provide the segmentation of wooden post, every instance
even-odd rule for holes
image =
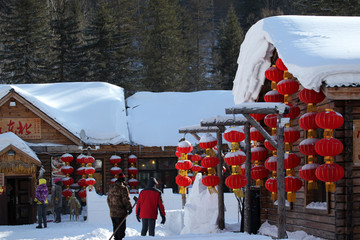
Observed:
[[[186,194],[181,194],[182,196],[182,208],[183,210],[186,203]]]
[[[218,186],[218,214],[217,223],[220,230],[221,230],[225,229],[224,204],[224,194],[223,187],[224,183],[223,172],[223,163],[224,161],[222,155],[222,134],[219,126],[219,130],[217,133],[217,156],[219,159],[219,163],[217,167],[217,174],[220,179],[220,182]]]
[[[244,129],[245,135],[245,141],[246,147],[245,145],[246,153],[245,172],[246,180],[247,178],[247,183],[245,187],[245,210],[244,215],[245,219],[244,220],[245,224],[244,231],[250,234],[251,230],[251,224],[250,220],[251,216],[251,208],[250,204],[251,200],[250,197],[251,197],[250,193],[251,175],[251,151],[250,130],[250,123],[246,122]]]
[[[286,229],[286,218],[285,197],[285,181],[284,158],[284,130],[285,124],[282,120],[284,115],[279,113],[277,116],[277,160],[277,178],[278,200],[278,239],[282,239],[287,238]]]

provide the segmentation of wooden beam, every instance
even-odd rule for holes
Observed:
[[[324,89],[324,93],[327,97],[328,98],[332,100],[359,100],[360,98],[360,87],[325,87]]]
[[[225,228],[225,216],[224,211],[225,213],[224,198],[224,192],[223,185],[224,187],[223,168],[224,160],[222,154],[222,132],[219,131],[215,134],[217,134],[217,156],[219,159],[219,163],[217,166],[217,175],[220,179],[220,182],[218,186],[218,214],[217,223],[220,230],[226,229]]]
[[[226,114],[253,114],[257,113],[262,114],[286,114],[290,112],[290,107],[283,103],[272,103],[268,102],[262,103],[254,102],[256,103],[243,103],[233,106],[235,107],[227,108],[225,110]]]
[[[243,115],[234,117],[228,116],[218,116],[202,120],[199,124],[203,127],[210,126],[239,126],[244,125],[247,121],[247,119],[243,116],[241,116]]]
[[[179,129],[179,133],[208,133],[213,132],[215,133],[219,131],[219,128],[215,127],[202,127],[198,125],[194,126],[193,126],[181,128]]]

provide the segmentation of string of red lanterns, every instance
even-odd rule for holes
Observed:
[[[191,169],[193,165],[191,161],[189,160],[188,159],[188,153],[190,153],[193,149],[193,148],[190,142],[186,140],[185,140],[178,142],[177,150],[180,154],[180,156],[177,163],[176,163],[175,167],[178,171],[179,174],[176,177],[176,184],[180,187],[179,189],[179,193],[182,194],[186,194],[187,192],[187,187],[192,184],[192,180],[187,175],[187,171]]]
[[[122,158],[121,157],[116,155],[112,155],[109,160],[110,163],[114,165],[114,166],[110,168],[109,172],[113,175],[115,176],[110,180],[110,184],[114,184],[117,179],[118,179],[120,173],[121,175],[122,171],[122,170],[118,165],[122,160]]]
[[[67,176],[63,178],[62,179],[63,184],[66,188],[62,191],[62,195],[68,200],[71,197],[72,193],[70,186],[71,185],[74,183],[74,179],[71,177],[70,176],[74,171],[74,169],[71,165],[70,167],[70,162],[72,162],[74,158],[73,157],[71,154],[66,153],[61,156],[61,161],[65,162],[65,167],[64,165],[61,169],[61,172]]]
[[[87,186],[89,186],[89,191],[92,191],[93,187],[94,184],[95,186],[96,181],[93,177],[93,173],[95,173],[95,168],[92,167],[92,165],[95,161],[95,158],[90,155],[89,155],[85,157],[84,161],[87,166],[85,170],[85,174],[89,175],[88,176],[86,180]]]
[[[81,176],[81,178],[77,183],[82,189],[80,190],[78,194],[82,199],[83,202],[87,201],[86,200],[87,193],[86,192],[87,183],[86,180],[86,176],[85,169],[86,171],[85,160],[86,156],[82,154],[80,154],[76,159],[77,162],[81,165],[77,170],[77,174]]]
[[[138,175],[138,170],[136,166],[137,161],[138,163],[138,157],[133,154],[131,154],[128,158],[129,167],[128,170],[129,178],[128,183],[130,187],[130,194],[138,194],[139,192],[137,188],[139,182],[136,178],[137,173]]]

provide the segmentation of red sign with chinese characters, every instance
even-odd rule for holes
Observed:
[[[8,132],[12,132],[16,134],[18,136],[23,139],[41,139],[41,119],[39,118],[3,118],[1,119],[0,120],[0,134]]]

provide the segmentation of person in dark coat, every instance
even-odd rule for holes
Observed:
[[[120,174],[118,178],[113,185],[111,185],[108,193],[107,202],[110,209],[110,214],[113,226],[113,231],[115,232],[117,228],[123,220],[124,221],[116,233],[114,234],[115,240],[122,240],[125,236],[126,224],[126,220],[123,219],[126,218],[128,214],[130,215],[132,211],[132,207],[131,204],[129,191],[125,184],[125,178],[124,174]]]
[[[35,228],[42,228],[42,224],[43,224],[45,229],[47,226],[46,210],[48,202],[47,197],[48,199],[48,189],[46,185],[46,179],[42,178],[40,178],[38,187],[36,189],[34,202],[37,203],[37,212],[38,226]]]
[[[136,215],[138,222],[142,221],[142,226],[141,235],[146,236],[148,230],[150,236],[155,236],[155,223],[157,218],[158,212],[158,208],[162,219],[161,224],[164,224],[166,220],[165,214],[165,210],[162,199],[160,190],[155,187],[158,183],[155,178],[150,178],[148,181],[147,187],[140,192],[139,198],[136,207]]]
[[[56,223],[60,223],[61,222],[61,218],[62,200],[62,182],[60,178],[56,178],[54,182],[55,184],[52,189],[51,199],[51,203],[54,209],[56,218],[54,222]]]

